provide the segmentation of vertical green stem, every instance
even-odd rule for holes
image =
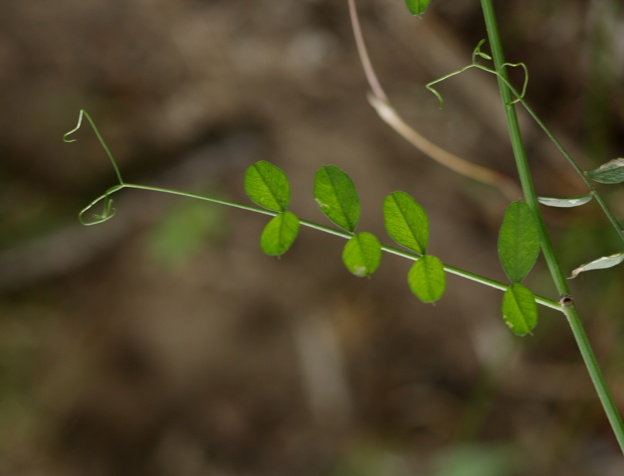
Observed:
[[[481,0],[482,8],[495,67],[499,75],[498,82],[501,95],[504,106],[513,151],[525,200],[534,213],[539,226],[542,250],[551,275],[560,294],[569,294],[568,283],[555,255],[550,237],[546,228],[534,188],[514,104],[512,93],[504,82],[508,81],[503,51],[493,6],[492,0]],[[575,307],[571,306],[565,309],[565,314],[593,384],[597,392],[621,449],[624,454],[624,425],[603,376],[592,348]]]
[[[553,251],[553,247],[540,210],[529,167],[515,107],[513,94],[505,84],[508,80],[504,57],[492,4],[492,0],[482,0],[482,5],[495,68],[499,75],[498,80],[502,99],[504,104],[506,117],[513,151],[525,200],[534,213],[540,229],[542,248],[547,265],[554,280],[559,294],[569,294],[569,289],[567,281],[561,269]]]

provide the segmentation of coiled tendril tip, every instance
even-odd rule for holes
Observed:
[[[80,109],[78,121],[76,127],[69,131],[64,134],[62,140],[67,143],[77,142],[77,139],[69,139],[70,134],[71,135],[79,129],[80,129],[82,122],[83,117],[85,113],[84,109]]]
[[[116,213],[116,209],[112,207],[113,200],[111,195],[123,188],[123,185],[117,185],[107,190],[105,193],[94,200],[79,212],[78,217],[81,224],[85,226],[90,226],[102,223],[114,217]],[[91,215],[92,219],[85,219],[85,214],[95,206],[95,205],[103,201],[103,206],[102,213],[94,213]]]

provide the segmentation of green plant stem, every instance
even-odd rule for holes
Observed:
[[[550,131],[528,104],[519,96],[519,101],[534,120],[577,173],[588,188],[610,222],[620,238],[624,242],[624,230],[606,203],[596,189],[594,185],[584,172],[563,146]]]
[[[507,79],[501,79],[516,98],[515,102],[519,102],[551,141],[572,167],[587,187],[618,234],[621,240],[624,241],[624,229],[615,217],[613,213],[596,189],[594,185],[583,170],[579,166],[562,144],[552,133],[524,99],[524,93],[520,93],[512,87]],[[487,72],[493,73],[498,75],[497,71],[494,71],[480,65],[474,64],[474,66]]]
[[[530,173],[525,150],[517,117],[512,93],[506,85],[508,81],[505,66],[505,61],[493,6],[492,0],[481,0],[482,8],[495,67],[498,77],[499,87],[505,110],[511,142],[525,200],[534,213],[539,225],[542,249],[551,275],[560,294],[569,294],[568,284],[554,253],[553,247],[542,216]],[[624,425],[603,376],[578,314],[574,306],[566,307],[564,312],[578,346],[587,369],[621,449],[624,454]]]
[[[115,210],[111,208],[112,201],[111,196],[122,189],[127,188],[164,193],[206,201],[270,216],[275,216],[277,212],[206,196],[158,187],[127,183],[123,181],[118,165],[91,117],[85,110],[81,110],[76,127],[65,134],[62,139],[69,144],[76,140],[68,138],[81,127],[83,117],[86,117],[99,142],[105,151],[113,167],[119,182],[90,203],[79,212],[79,221],[86,226],[98,224],[108,220],[115,214]],[[500,282],[448,265],[444,265],[445,271],[463,278],[503,291],[507,290],[508,286]],[[349,233],[304,220],[300,220],[301,225],[347,239],[353,236]],[[422,255],[387,246],[382,246],[382,250],[388,253],[393,254],[412,260],[418,260]],[[535,296],[536,302],[546,307],[563,312],[563,307],[557,302],[541,296]],[[85,214],[101,201],[105,202],[104,211],[101,215],[94,214],[95,221],[88,221],[83,218]]]
[[[568,284],[554,253],[552,243],[541,214],[529,167],[515,107],[513,103],[514,97],[505,83],[508,79],[505,66],[505,62],[491,0],[482,0],[482,5],[495,67],[498,74],[499,87],[504,105],[506,118],[511,139],[511,143],[525,200],[534,213],[539,225],[542,248],[547,265],[554,280],[559,294],[570,294]]]
[[[128,183],[120,183],[112,187],[80,211],[79,218],[82,224],[88,226],[102,223],[113,216],[112,212],[107,215],[97,216],[95,222],[88,222],[84,219],[84,215],[97,204],[103,200],[109,199],[115,193],[125,189],[133,189],[163,193],[173,195],[205,201],[253,212],[269,216],[276,216],[278,212],[202,195],[158,187]],[[449,265],[444,264],[444,270],[449,273],[480,284],[505,292],[509,286],[501,282]],[[300,219],[300,225],[349,240],[353,235],[347,232],[309,221]],[[381,249],[385,252],[415,261],[422,257],[421,254],[405,251],[395,247],[382,245]],[[540,296],[535,296],[537,304],[562,312],[565,310],[559,302]]]
[[[591,194],[596,200],[618,235],[621,241],[624,241],[624,229],[618,221],[587,175],[579,166],[562,144],[552,133],[524,99],[528,79],[526,67],[521,63],[516,64],[504,63],[507,66],[522,66],[525,71],[525,81],[522,92],[518,92],[510,83],[509,80],[501,77],[499,72],[483,65],[476,63],[476,58],[477,54],[473,52],[473,63],[458,70],[443,76],[427,84],[426,88],[432,92],[438,99],[442,107],[444,107],[444,100],[440,93],[432,86],[472,68],[476,68],[497,76],[499,80],[503,82],[515,98],[513,103],[520,103],[568,162],[588,188]],[[483,56],[480,51],[478,55]],[[477,48],[482,44],[480,43]]]

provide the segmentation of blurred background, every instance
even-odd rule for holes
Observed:
[[[497,232],[508,200],[496,189],[462,178],[430,161],[382,123],[366,100],[367,86],[355,49],[346,0],[60,0],[3,2],[0,32],[0,475],[162,475],[483,476],[624,475],[624,464],[563,316],[542,307],[534,335],[520,339],[508,332],[499,314],[501,293],[449,276],[446,296],[435,305],[422,305],[406,287],[407,261],[388,255],[372,279],[351,276],[341,264],[342,240],[304,228],[293,248],[280,259],[263,256],[257,242],[267,217],[154,193],[126,189],[114,197],[115,218],[98,226],[82,227],[76,213],[117,180],[93,132],[84,125],[69,145],[60,137],[75,126],[81,107],[92,115],[128,182],[162,186],[248,203],[243,190],[244,169],[257,160],[271,160],[288,174],[293,189],[292,208],[300,217],[326,223],[311,197],[314,172],[324,164],[335,164],[350,174],[359,190],[363,212],[359,229],[374,232],[388,244],[380,213],[383,196],[400,189],[414,195],[431,216],[431,251],[450,264],[506,281],[496,257]],[[511,0],[495,2],[508,60],[525,62],[531,72],[527,99],[586,170],[622,155],[624,148],[624,8],[618,0]],[[424,135],[453,152],[516,177],[494,77],[471,70],[440,85],[447,104],[443,111],[424,84],[469,63],[474,46],[486,35],[477,0],[434,1],[424,18],[411,18],[402,0],[358,0],[362,26],[374,65],[389,96],[403,117]],[[570,284],[616,401],[624,409],[624,341],[621,269],[584,274]],[[564,270],[623,248],[595,205],[571,210],[545,210]],[[523,117],[525,137],[539,195],[568,196],[586,193],[581,183],[534,125]],[[540,260],[527,285],[546,297],[558,298]],[[618,217],[624,218],[622,188],[603,188]]]

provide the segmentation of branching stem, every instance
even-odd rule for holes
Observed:
[[[106,152],[116,173],[119,183],[113,186],[91,202],[79,212],[79,221],[86,226],[96,225],[108,220],[114,216],[115,212],[111,205],[112,201],[112,195],[124,189],[133,189],[156,192],[211,202],[214,203],[270,216],[276,216],[278,212],[202,195],[159,187],[123,182],[120,171],[114,158],[94,123],[85,111],[81,109],[79,118],[78,125],[63,137],[66,142],[74,142],[76,139],[71,140],[67,137],[80,128],[83,116],[87,118],[98,140]],[[495,280],[449,265],[444,265],[445,271],[471,281],[502,291],[508,290],[508,286]],[[301,225],[346,239],[350,239],[353,235],[347,232],[305,220],[300,220]],[[421,258],[421,254],[405,251],[395,247],[382,245],[382,251],[415,261]],[[540,296],[535,296],[536,302],[546,307],[562,312],[565,310],[559,302]],[[104,202],[103,212],[99,214],[93,214],[93,220],[84,219],[86,214],[102,201]]]
[[[540,227],[540,233],[542,248],[550,273],[560,294],[569,295],[568,283],[558,262],[538,204],[537,196],[534,189],[513,100],[512,92],[508,85],[504,56],[493,6],[492,0],[481,0],[482,7],[501,95],[504,104],[507,122],[516,163],[526,201],[533,211]],[[564,312],[578,346],[587,369],[621,449],[624,454],[624,425],[604,378],[575,306],[564,307]]]
[[[520,103],[531,117],[577,173],[599,205],[621,240],[624,242],[624,230],[612,212],[587,175],[580,167],[561,143],[548,128],[524,99],[528,83],[528,71],[524,63],[503,63],[503,66],[520,67],[524,68],[525,76],[522,91],[518,92],[511,84],[507,78],[500,75],[498,71],[482,65],[476,62],[476,57],[481,57],[489,60],[493,59],[479,50],[484,40],[477,45],[474,52],[472,63],[458,70],[445,75],[427,84],[426,87],[437,97],[442,108],[444,105],[444,97],[432,86],[472,68],[476,68],[496,76],[509,90],[515,99],[508,104],[509,105]]]
[[[130,183],[123,183],[110,188],[103,194],[94,200],[82,210],[79,215],[81,223],[87,226],[95,225],[112,218],[114,212],[109,214],[95,215],[95,221],[86,221],[84,215],[101,201],[110,199],[111,195],[124,189],[133,189],[163,193],[173,195],[205,201],[269,216],[277,216],[278,212],[203,195],[196,194],[164,188]],[[501,282],[449,265],[444,264],[445,271],[463,278],[504,292],[509,286]],[[347,232],[309,221],[299,219],[300,225],[349,240],[353,235]],[[405,251],[395,247],[382,245],[382,251],[415,261],[423,256],[414,252]],[[559,302],[540,296],[536,296],[536,303],[561,312],[565,312]]]
[[[475,67],[496,75],[504,106],[513,150],[525,200],[533,212],[539,227],[542,250],[551,275],[560,295],[570,295],[568,284],[554,253],[552,244],[542,216],[530,173],[515,108],[515,103],[520,103],[543,130],[584,181],[623,241],[624,231],[596,190],[590,180],[527,104],[524,98],[528,76],[525,65],[505,63],[493,7],[492,0],[481,0],[493,58],[480,51],[481,42],[474,51],[472,64],[431,83],[427,87],[443,101],[438,92],[433,89],[432,85],[470,68]],[[380,116],[400,134],[427,155],[451,169],[482,182],[498,186],[509,196],[513,189],[511,180],[498,172],[468,162],[435,145],[420,135],[404,122],[392,107],[378,80],[367,53],[355,8],[355,0],[348,0],[352,24],[359,55],[372,92],[369,100]],[[78,213],[80,221],[86,226],[104,222],[114,216],[115,210],[112,206],[112,195],[124,189],[133,189],[163,193],[201,200],[275,217],[277,212],[198,194],[145,185],[126,183],[114,158],[87,111],[81,110],[76,127],[63,136],[65,142],[75,142],[68,137],[79,129],[86,118],[107,155],[115,172],[118,183],[107,190]],[[590,376],[621,449],[624,454],[624,425],[603,376],[574,304],[565,304],[540,296],[535,296],[536,302],[543,306],[562,312],[566,317]],[[509,289],[509,285],[445,264],[444,271],[501,291]],[[522,66],[525,71],[525,81],[521,92],[517,92],[508,81],[506,66]],[[305,220],[299,220],[301,225],[350,240],[354,234]],[[423,255],[389,246],[381,246],[382,251],[416,261]],[[103,201],[103,213],[93,215],[94,220],[85,220],[86,213]],[[476,57],[494,60],[494,70],[476,63]]]

